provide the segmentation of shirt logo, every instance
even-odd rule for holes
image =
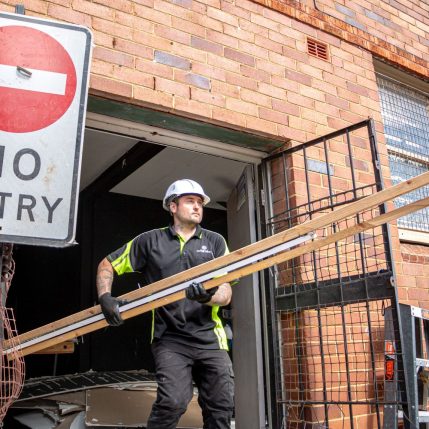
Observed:
[[[208,250],[207,246],[203,245],[202,247],[201,245],[201,249],[197,249],[196,252],[199,253],[206,253],[214,255],[212,254],[214,253],[210,250]]]

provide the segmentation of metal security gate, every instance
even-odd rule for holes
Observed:
[[[340,241],[280,265],[266,274],[270,287],[266,288],[268,338],[270,354],[270,371],[273,429],[342,428],[383,428],[383,406],[401,405],[406,414],[405,382],[403,377],[393,260],[388,226],[384,225]],[[343,205],[381,190],[383,186],[373,121],[367,120],[339,131],[278,153],[265,160],[262,167],[262,178],[265,200],[266,218],[265,225],[268,236],[330,212]],[[350,227],[384,212],[384,205],[373,209],[368,209],[317,232],[318,236],[325,236]],[[396,375],[389,386],[389,396],[384,398],[385,384],[390,382],[385,373],[387,351],[391,359],[394,354]],[[385,311],[388,307],[393,323],[387,343],[384,328]]]

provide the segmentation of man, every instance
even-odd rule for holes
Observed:
[[[158,386],[157,395],[146,429],[174,429],[193,395],[193,379],[199,390],[198,401],[203,411],[204,429],[229,429],[233,410],[233,376],[232,365],[227,352],[227,338],[218,314],[219,307],[229,304],[232,293],[230,283],[224,283],[207,291],[201,283],[193,283],[185,290],[187,298],[157,309],[153,312],[152,345]],[[201,228],[203,208],[210,200],[200,185],[192,180],[184,179],[175,181],[167,190],[162,205],[172,216],[172,224],[168,227],[150,231],[141,234],[102,260],[99,265],[97,275],[97,290],[102,311],[109,324],[116,326],[123,322],[119,310],[120,301],[110,295],[115,271],[119,275],[128,272],[141,272],[149,284],[228,253],[228,249],[224,238],[217,233]]]

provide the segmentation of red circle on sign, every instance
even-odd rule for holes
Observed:
[[[44,128],[54,123],[66,112],[73,100],[76,89],[76,72],[73,62],[68,53],[61,44],[49,35],[33,28],[21,26],[2,26],[0,30],[0,67],[6,66],[8,75],[16,73],[17,78],[13,81],[6,79],[6,83],[0,79],[0,130],[17,133],[33,132]],[[65,82],[65,86],[60,85],[61,90],[51,91],[49,87],[49,76],[56,76],[44,73],[42,86],[32,83],[37,81],[37,71],[42,71],[60,74],[61,82]],[[32,71],[32,77],[26,77],[19,74],[17,67]],[[19,78],[27,80],[25,89],[19,88],[20,84]]]

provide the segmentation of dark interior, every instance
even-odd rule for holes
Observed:
[[[95,305],[96,301],[95,274],[98,263],[107,254],[143,231],[165,226],[169,223],[169,214],[161,207],[161,201],[106,192],[96,194],[89,198],[83,195],[80,199],[78,225],[76,237],[77,244],[71,247],[62,249],[19,245],[14,245],[14,257],[16,264],[15,274],[6,305],[14,309],[18,332],[22,333]],[[151,314],[147,313],[129,320],[121,327],[109,327],[80,338],[74,354],[47,355],[37,354],[26,356],[26,378],[51,375],[69,374],[86,371],[143,369],[154,370],[150,350]],[[206,208],[202,226],[220,233],[227,238],[227,226],[226,211]],[[129,274],[116,279],[113,288],[113,295],[121,295],[143,285],[141,276],[137,274]]]

